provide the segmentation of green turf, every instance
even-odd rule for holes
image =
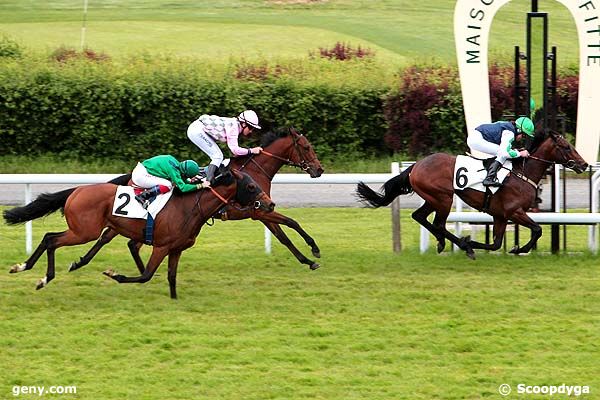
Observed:
[[[514,258],[501,252],[490,254],[479,252],[475,262],[458,253],[417,254],[418,229],[404,209],[402,224],[405,251],[397,256],[391,252],[389,209],[291,209],[282,211],[298,220],[315,238],[322,249],[322,267],[315,272],[299,265],[281,245],[275,243],[272,256],[263,254],[263,227],[252,221],[221,223],[204,228],[195,247],[183,254],[178,272],[179,301],[169,300],[164,264],[152,281],[143,285],[119,285],[100,274],[108,266],[124,273],[135,273],[122,239],[110,244],[93,263],[78,272],[66,273],[66,266],[81,255],[87,246],[57,250],[57,278],[41,291],[34,291],[35,281],[45,273],[45,258],[31,271],[12,275],[0,273],[0,369],[0,398],[12,398],[12,385],[77,385],[78,395],[66,398],[97,399],[129,398],[136,399],[359,399],[457,399],[500,398],[496,389],[501,383],[539,385],[590,385],[593,399],[600,385],[598,370],[600,310],[600,283],[597,257],[586,254],[586,228],[577,228],[570,238],[571,255],[553,256],[538,254]],[[0,222],[0,260],[6,268],[25,259],[22,227],[8,227]],[[63,230],[65,225],[56,215],[34,223],[35,244],[45,231]],[[547,249],[547,229],[539,250]],[[300,238],[290,235],[300,245]]]
[[[160,0],[141,0],[128,2],[104,1],[90,1],[87,19],[87,46],[117,56],[136,52],[164,53],[215,58],[234,56],[259,57],[287,57],[291,55],[304,57],[319,47],[329,47],[339,40],[369,47],[377,51],[379,59],[391,61],[395,64],[413,60],[434,58],[454,62],[453,20],[454,2],[446,0],[437,0],[426,2],[377,0],[367,1],[334,0],[304,4],[281,5],[286,2],[266,1],[262,0],[201,2],[186,0],[171,2]],[[79,46],[84,3],[60,0],[50,2],[13,0],[0,3],[0,31],[8,32],[29,47],[53,49],[61,45]],[[530,10],[530,1],[514,0],[499,11],[492,27],[491,48],[496,57],[504,59],[512,57],[515,45],[525,46],[525,13]],[[550,11],[550,45],[558,45],[561,62],[576,63],[578,51],[574,22],[566,8],[554,1],[540,1],[540,11]]]

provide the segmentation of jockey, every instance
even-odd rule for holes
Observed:
[[[496,159],[488,168],[487,175],[482,184],[486,186],[500,187],[501,183],[497,179],[497,172],[508,158],[528,157],[530,153],[526,150],[517,151],[512,149],[513,140],[519,140],[523,137],[522,132],[531,137],[534,137],[534,125],[531,119],[527,117],[520,117],[514,122],[501,121],[489,124],[482,124],[470,132],[467,139],[467,143],[471,151],[476,150],[492,155],[496,155]]]
[[[193,177],[199,173],[199,166],[194,160],[187,160],[180,162],[174,157],[170,155],[159,155],[154,157],[147,159],[137,164],[132,173],[132,180],[133,184],[146,190],[135,196],[136,199],[146,207],[153,198],[160,194],[167,193],[175,186],[183,193],[203,188],[206,185],[200,184],[192,184],[186,183],[185,178],[189,178]]]
[[[205,153],[209,156],[211,160],[208,166],[206,176],[206,181],[210,184],[214,178],[215,172],[221,164],[223,160],[223,153],[215,141],[225,142],[233,154],[237,156],[255,154],[259,154],[262,149],[261,147],[247,148],[243,148],[238,145],[238,136],[241,134],[246,137],[250,135],[254,130],[260,130],[259,120],[257,114],[251,110],[247,110],[240,113],[236,118],[221,117],[214,115],[203,114],[196,120],[190,124],[187,130],[187,135],[190,140]]]

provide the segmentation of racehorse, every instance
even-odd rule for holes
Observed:
[[[510,252],[514,254],[528,253],[542,235],[542,228],[525,213],[537,195],[537,186],[550,165],[561,164],[579,173],[585,171],[588,165],[569,142],[558,133],[551,131],[547,136],[537,135],[529,147],[530,156],[513,162],[513,169],[501,188],[491,197],[488,207],[484,210],[485,193],[473,189],[453,190],[454,173],[456,157],[442,153],[433,154],[417,162],[383,185],[383,193],[377,193],[360,181],[356,192],[359,199],[366,204],[374,207],[387,206],[398,196],[415,192],[424,199],[425,203],[412,214],[413,219],[425,227],[437,238],[437,253],[443,252],[446,238],[466,252],[467,256],[474,259],[474,249],[498,250],[501,246],[507,223],[510,220],[531,230],[531,239],[522,247],[515,246]],[[452,205],[454,192],[469,206],[493,216],[493,230],[494,240],[492,244],[479,243],[467,237],[457,238],[444,227]],[[428,222],[427,217],[435,211],[433,223]]]
[[[233,158],[230,163],[230,167],[244,172],[251,176],[270,197],[272,178],[283,165],[297,167],[308,173],[313,178],[319,177],[323,173],[323,169],[311,145],[305,136],[300,134],[293,128],[270,132],[263,136],[261,143],[263,150],[260,154]],[[288,248],[300,262],[309,266],[311,270],[319,268],[319,264],[303,255],[294,245],[284,232],[280,225],[284,225],[296,230],[310,247],[314,256],[320,258],[320,251],[314,239],[304,231],[296,221],[277,212],[264,212],[259,209],[243,209],[227,206],[221,214],[222,220],[240,220],[248,218],[259,220],[276,236],[278,240]],[[109,231],[105,233],[91,249],[79,261],[71,263],[70,272],[87,265],[102,247],[115,237],[118,233]],[[139,255],[139,250],[142,245],[140,241],[130,240],[127,245],[141,274],[144,270],[144,265]],[[115,179],[114,183],[126,185],[131,175],[124,175]]]
[[[64,213],[69,229],[65,231],[46,233],[40,244],[26,262],[12,266],[9,272],[14,273],[32,269],[42,254],[47,251],[48,262],[46,276],[39,280],[36,288],[40,289],[47,285],[55,276],[55,266],[54,253],[57,248],[87,243],[100,237],[104,228],[109,227],[108,232],[115,232],[138,242],[144,241],[145,220],[120,217],[112,214],[112,209],[116,193],[116,185],[108,183],[73,188],[50,194],[42,194],[34,201],[25,206],[4,211],[4,218],[9,225],[23,223],[52,213],[64,207]],[[182,252],[192,246],[203,225],[219,208],[235,199],[241,206],[252,205],[266,212],[272,211],[275,205],[250,176],[238,171],[233,170],[222,174],[222,183],[210,191],[200,190],[183,194],[176,192],[158,215],[155,222],[153,249],[143,273],[135,278],[117,274],[111,269],[103,273],[120,283],[143,283],[149,281],[165,257],[168,256],[168,277],[171,297],[176,299],[176,274],[179,260]]]

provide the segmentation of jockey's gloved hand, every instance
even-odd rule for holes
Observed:
[[[198,190],[206,188],[209,188],[211,186],[209,181],[208,181],[205,179],[203,179],[200,183],[196,184],[196,186]]]
[[[525,158],[529,157],[530,153],[529,154],[528,150],[523,150],[519,151],[519,156]]]
[[[193,177],[188,179],[188,181],[190,184],[194,184],[202,181],[203,179],[204,178],[200,175],[197,175]]]

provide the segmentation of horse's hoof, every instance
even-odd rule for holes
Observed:
[[[17,273],[25,270],[26,266],[26,263],[22,263],[20,264],[16,264],[11,267],[9,271],[9,273]]]
[[[514,254],[518,254],[520,253],[520,249],[519,246],[514,246],[509,252],[509,253]]]
[[[69,273],[70,272],[74,271],[80,268],[80,266],[79,266],[74,262],[73,261],[70,265],[69,269]]]
[[[472,250],[471,251],[467,251],[466,254],[471,260],[475,260],[476,259],[475,254]]]
[[[112,278],[117,275],[116,271],[115,271],[112,269],[108,269],[104,271],[103,270],[103,274],[107,276]]]
[[[445,248],[445,241],[439,241],[437,245],[437,252],[438,254],[443,252]]]
[[[315,262],[316,263],[313,263],[310,267],[311,270],[315,270],[319,268],[320,266],[320,264]]]
[[[39,279],[36,286],[36,290],[39,290],[46,286],[47,282],[47,277],[46,277]]]
[[[318,249],[313,249],[312,252],[313,256],[317,258],[320,258],[321,256],[320,250]]]

